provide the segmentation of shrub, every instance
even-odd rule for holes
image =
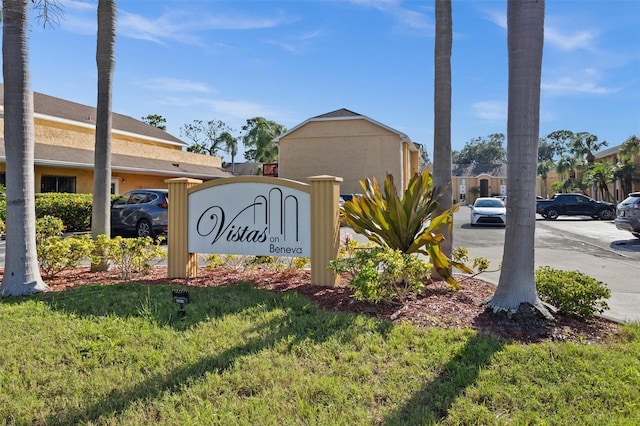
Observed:
[[[147,273],[151,266],[150,262],[157,258],[164,258],[168,255],[160,245],[162,238],[156,238],[156,240],[150,237],[126,238],[119,236],[112,239],[105,235],[100,235],[96,241],[96,252],[103,253],[104,258],[112,263],[120,272],[122,280],[127,281],[136,273]],[[101,259],[92,259],[92,263],[97,264],[101,263]]]
[[[43,239],[36,247],[39,265],[44,277],[48,279],[54,278],[61,272],[67,269],[72,269],[77,267],[81,261],[90,257],[94,247],[93,241],[88,233],[80,236],[75,236],[64,238],[60,236],[50,236]]]
[[[48,215],[57,217],[62,220],[67,231],[85,231],[90,228],[90,223],[92,207],[92,194],[56,193],[44,193],[35,195],[35,203],[36,217],[40,218]]]
[[[403,253],[399,250],[379,246],[369,249],[364,249],[355,250],[354,256],[340,258],[331,261],[329,268],[337,274],[350,273],[353,277],[348,284],[355,288],[354,297],[358,300],[376,303],[383,301],[392,301],[396,299],[405,300],[409,294],[420,292],[424,287],[424,280],[430,277],[431,264],[415,255]]]
[[[604,312],[609,307],[606,301],[610,296],[610,291],[605,284],[579,271],[568,271],[558,270],[547,266],[536,269],[535,277],[538,294],[541,300],[550,304],[566,313],[579,315],[585,318],[592,318],[595,314]]]
[[[53,237],[62,237],[64,226],[63,221],[59,218],[54,216],[48,215],[43,216],[43,217],[36,219],[36,243],[40,245],[44,244],[47,239]]]

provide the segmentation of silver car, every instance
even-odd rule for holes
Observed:
[[[617,206],[615,225],[617,229],[629,231],[635,237],[640,238],[640,192],[633,192]]]
[[[126,192],[113,201],[111,207],[111,235],[134,235],[140,237],[144,237],[148,236],[154,238],[160,235],[167,233],[168,225],[168,190],[164,189],[139,189]]]

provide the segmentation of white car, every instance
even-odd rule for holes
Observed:
[[[470,208],[470,223],[472,226],[479,225],[491,225],[506,226],[506,208],[504,203],[501,199],[492,197],[481,197],[476,199],[474,203]]]

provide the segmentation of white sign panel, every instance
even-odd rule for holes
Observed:
[[[270,183],[252,182],[241,182],[213,186],[188,194],[188,250],[192,253],[210,253],[300,257],[310,257],[310,194],[302,190]]]

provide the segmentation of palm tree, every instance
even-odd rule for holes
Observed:
[[[595,160],[594,153],[607,146],[608,144],[606,141],[598,142],[598,137],[587,132],[578,132],[575,136],[571,144],[571,151],[582,159],[586,160],[587,164],[592,164]]]
[[[30,88],[28,66],[28,45],[27,32],[28,28],[27,9],[28,2],[24,0],[4,0],[2,4],[3,32],[2,44],[4,91],[4,138],[6,157],[6,244],[5,267],[0,292],[1,296],[20,296],[44,291],[48,289],[41,277],[36,253],[35,216],[34,164],[35,132],[33,94]]]
[[[435,39],[435,57],[434,108],[434,153],[433,176],[434,186],[440,189],[442,194],[435,212],[438,215],[451,209],[453,198],[451,184],[452,179],[451,150],[451,63],[452,41],[452,7],[451,0],[435,0],[435,22],[436,26]],[[443,227],[442,231],[444,239],[440,246],[442,253],[449,258],[452,252],[453,238],[451,227]]]
[[[617,154],[622,158],[627,159],[634,160],[636,156],[640,156],[640,138],[634,135],[628,138],[621,146]]]
[[[614,169],[612,164],[607,162],[600,162],[594,164],[585,174],[585,181],[589,184],[595,185],[600,192],[600,199],[612,202],[615,201],[609,189],[609,184],[614,182]]]
[[[508,0],[507,5],[508,50],[509,68],[508,91],[507,151],[509,168],[507,172],[508,188],[507,220],[502,267],[498,285],[494,295],[482,303],[496,312],[516,313],[522,305],[532,306],[548,317],[552,317],[538,297],[536,290],[534,260],[535,216],[535,193],[537,166],[537,152],[539,137],[540,93],[542,58],[544,31],[544,20],[545,4],[544,0]]]
[[[543,192],[542,196],[545,198],[548,198],[547,183],[548,172],[554,167],[554,162],[547,160],[538,163],[537,168],[537,173],[541,178],[543,182]]]
[[[113,78],[115,63],[114,55],[116,35],[116,20],[117,8],[115,0],[99,0],[97,12],[98,25],[96,58],[98,78],[98,86],[94,159],[94,172],[92,218],[91,226],[92,238],[97,239],[100,234],[110,235],[110,199],[111,177],[111,158],[112,96]],[[107,260],[91,266],[92,271],[106,271],[109,266]]]

